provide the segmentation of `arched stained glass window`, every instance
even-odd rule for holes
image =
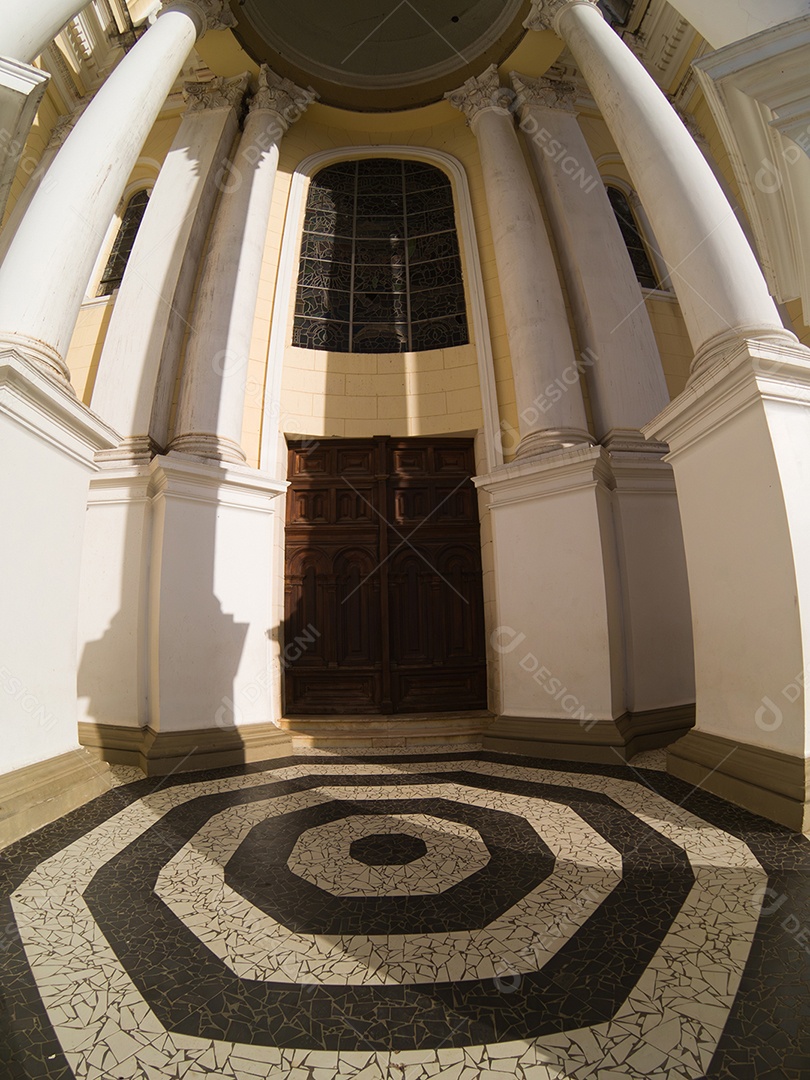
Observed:
[[[651,262],[640,230],[626,195],[620,188],[608,184],[606,190],[621,231],[639,283],[644,288],[655,289],[659,287],[659,281]]]
[[[466,344],[469,340],[463,282],[451,183],[441,170],[425,163],[385,158],[338,163],[322,170],[311,179],[305,219],[292,343],[300,347],[338,352],[379,353],[431,350]]]
[[[107,296],[120,286],[149,198],[149,192],[144,189],[134,194],[129,201],[125,210],[97,292],[97,296]]]

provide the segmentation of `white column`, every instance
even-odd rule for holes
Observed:
[[[182,379],[172,450],[212,459],[241,463],[245,461],[241,441],[248,362],[261,270],[279,154],[279,143],[290,124],[300,117],[315,95],[262,67],[259,78],[259,88],[253,100],[216,215],[193,314]]]
[[[709,3],[698,0],[668,0],[671,4],[701,35],[715,50],[769,28],[810,14],[810,0],[713,0]]]
[[[0,7],[0,56],[12,57],[27,63],[32,62],[55,37],[70,19],[76,15],[86,6],[87,0],[37,0],[23,5],[15,0],[4,0]]]
[[[33,4],[4,0],[0,6],[0,156],[0,220],[3,214],[22,150],[29,133],[49,79],[48,73],[31,66],[32,62],[53,39],[63,26],[85,6],[85,2],[77,4],[76,0],[39,0]]]
[[[492,65],[482,76],[469,79],[461,88],[445,96],[465,114],[477,139],[509,341],[521,435],[518,458],[594,441],[588,432],[575,355],[556,266],[533,184],[517,137],[509,107],[512,95],[500,86],[496,65]],[[567,371],[573,373],[569,391],[550,392]]]
[[[87,283],[109,223],[139,153],[174,82],[197,38],[208,28],[231,26],[236,20],[220,0],[182,0],[164,11],[108,78],[65,143],[49,171],[50,183],[37,191],[0,268],[0,342],[13,347],[57,379],[67,382],[70,378],[64,360]]]
[[[81,101],[75,112],[60,117],[55,124],[48,143],[41,157],[14,205],[0,233],[0,264],[36,192],[42,183],[46,174],[62,145],[89,103],[90,97]]]
[[[227,175],[227,162],[238,128],[238,111],[247,88],[247,77],[186,85],[187,108],[153,190],[119,290],[101,356],[91,407],[124,437],[121,445],[107,456],[123,462],[149,461],[155,448],[164,450],[167,440],[168,414],[175,385],[183,340],[188,329],[191,298],[216,197]]]
[[[659,733],[670,718],[677,726],[683,719],[671,711],[694,703],[694,668],[689,593],[678,504],[671,467],[661,459],[666,445],[645,440],[639,429],[668,405],[669,398],[658,349],[639,284],[596,164],[576,118],[576,89],[570,85],[511,73],[524,135],[534,160],[573,310],[597,436],[610,453],[611,488],[623,598],[628,710],[636,727],[636,714],[657,711]]]
[[[669,397],[655,338],[639,285],[597,167],[576,118],[575,89],[571,86],[511,73],[521,119],[521,127],[536,168],[574,313],[583,368],[588,382],[597,439],[610,449],[625,444],[644,450],[644,439],[638,430],[668,404]]]
[[[696,355],[693,372],[701,371],[716,356],[723,356],[743,337],[792,345],[796,338],[784,329],[756,260],[707,162],[659,89],[632,52],[607,25],[593,0],[533,0],[535,9],[526,24],[535,30],[554,28],[569,47],[612,134],[648,214],[670,272]]]

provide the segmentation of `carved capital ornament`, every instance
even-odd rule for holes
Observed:
[[[515,72],[510,72],[510,79],[517,97],[519,107],[538,105],[548,109],[575,114],[577,113],[576,101],[578,89],[570,83],[544,78],[534,78]]]
[[[319,95],[311,87],[303,89],[289,79],[281,77],[266,65],[262,65],[259,72],[257,89],[251,100],[249,108],[250,113],[262,111],[275,113],[283,125],[285,130],[301,116],[312,102],[318,99]]]
[[[228,79],[217,77],[206,82],[189,82],[184,85],[183,93],[187,104],[186,114],[226,108],[237,108],[241,105],[247,86],[247,76],[241,76],[235,79]]]
[[[586,5],[598,11],[597,0],[532,0],[532,10],[523,25],[528,29],[537,31],[552,30],[559,34],[559,17],[568,9],[577,5]]]
[[[226,0],[170,0],[164,3],[160,13],[174,9],[184,10],[193,17],[200,27],[199,37],[210,31],[216,31],[230,29],[237,25],[237,20],[231,11]]]
[[[444,95],[451,105],[463,112],[469,124],[484,111],[493,110],[510,114],[514,109],[515,96],[513,91],[501,85],[496,64],[492,64],[485,72],[478,76],[469,79],[459,88]]]

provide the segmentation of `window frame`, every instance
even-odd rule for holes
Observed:
[[[384,153],[359,157],[345,157],[324,165],[309,177],[299,243],[296,278],[293,284],[294,300],[289,345],[294,348],[351,355],[398,355],[410,352],[426,352],[469,345],[473,339],[455,187],[447,172],[432,161]],[[347,308],[345,317],[335,321],[302,311],[308,296],[331,289],[329,285],[306,285],[306,266],[317,267],[319,256],[307,252],[307,239],[322,237],[341,241],[352,257],[331,262],[349,273],[349,284],[332,286],[341,296],[345,293]],[[389,238],[402,248],[402,261],[390,264],[400,272],[379,289],[381,297],[391,299],[391,313],[381,312],[379,318],[358,313],[358,300],[371,293],[355,284],[359,273],[373,269],[376,260],[358,258],[358,251],[377,244],[375,226],[386,222],[402,226]],[[325,202],[346,203],[341,211],[310,206],[313,183],[324,173],[337,166],[343,170],[337,188],[324,187]],[[306,344],[297,335],[302,323],[315,324],[321,321],[345,336],[345,343]],[[454,318],[459,319],[460,339],[433,345],[414,338],[419,331]],[[414,318],[413,301],[446,289],[454,309],[424,318]],[[449,236],[448,251],[436,257],[413,261],[413,244],[442,236]],[[422,287],[415,283],[413,268],[433,265],[448,272],[449,281]],[[320,214],[327,216],[346,217],[352,233],[330,232],[306,226]],[[390,198],[398,203],[395,212],[388,212],[381,218],[363,211],[363,187],[369,200]],[[425,215],[444,212],[444,224],[434,232],[424,231],[410,235],[410,228],[420,215]],[[409,209],[408,196],[417,199],[429,192],[437,192],[438,204],[415,211]],[[374,173],[363,175],[363,165],[389,165],[380,169],[381,191],[374,192]],[[398,349],[383,347],[373,335],[387,332],[399,338]],[[370,347],[355,348],[367,330],[375,343]],[[431,175],[434,182],[419,186],[419,171]],[[329,259],[323,258],[324,268],[330,265]],[[385,186],[397,189],[385,194]],[[399,166],[398,170],[389,169],[391,164]],[[381,245],[387,239],[380,233]]]

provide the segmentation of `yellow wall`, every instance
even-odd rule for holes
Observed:
[[[351,437],[474,432],[483,424],[476,351],[475,345],[416,354],[387,355],[333,354],[288,346],[285,350],[280,412],[282,429],[287,433]],[[448,152],[462,162],[470,187],[492,341],[498,396],[503,417],[516,424],[513,386],[504,319],[475,139],[460,116],[448,103],[411,113],[392,114],[383,117],[346,113],[315,104],[289,131],[282,142],[251,357],[243,445],[252,464],[258,460],[270,322],[277,283],[277,270],[293,172],[310,154],[354,146],[424,146]],[[287,316],[288,340],[294,304],[294,290]],[[468,303],[471,338],[474,329]]]

